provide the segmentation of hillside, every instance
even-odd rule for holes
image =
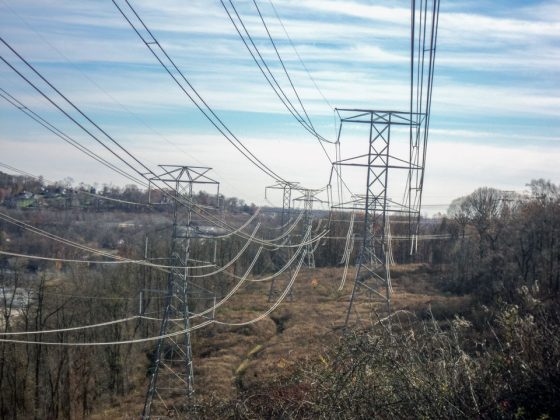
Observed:
[[[293,301],[288,300],[270,315],[257,323],[242,327],[210,326],[193,334],[196,394],[195,401],[205,401],[212,397],[222,400],[234,399],[241,392],[256,391],[264,383],[276,383],[286,376],[290,376],[296,367],[308,361],[316,362],[327,356],[328,349],[336,345],[344,336],[344,323],[352,284],[349,280],[341,292],[337,291],[342,275],[342,269],[322,268],[314,270],[304,269],[294,286]],[[394,266],[394,310],[426,315],[430,308],[441,320],[453,313],[468,310],[470,298],[444,295],[433,286],[434,274],[424,265]],[[271,305],[267,302],[268,284],[252,283],[217,311],[216,319],[234,323],[249,320],[265,311]],[[133,416],[141,410],[145,390],[141,385],[141,375],[137,374],[138,383],[130,393],[113,407],[93,415],[94,419]],[[374,317],[359,323],[352,318],[351,327],[375,324],[378,320]],[[363,298],[359,304],[360,310],[365,312],[372,308],[371,303]],[[136,365],[139,373],[146,370],[146,359]]]
[[[270,281],[262,281],[285,267],[287,255],[263,240],[278,237],[279,219],[271,212],[222,212],[232,226],[245,226],[246,232],[255,232],[263,225],[261,236],[212,238],[198,216],[186,232],[204,232],[193,237],[188,287],[195,394],[187,400],[178,393],[154,404],[153,416],[175,414],[192,418],[380,418],[411,417],[436,418],[444,411],[449,418],[548,418],[558,411],[560,315],[558,311],[560,251],[556,241],[560,224],[558,187],[541,180],[532,182],[533,196],[503,200],[502,192],[484,187],[455,202],[450,218],[424,220],[415,263],[408,262],[408,242],[392,239],[394,263],[390,265],[392,284],[390,316],[384,303],[362,290],[358,296],[347,329],[344,325],[355,274],[351,264],[343,289],[338,291],[345,267],[341,262],[349,220],[346,214],[333,214],[329,237],[320,240],[315,250],[316,268],[301,267],[290,294],[279,300],[299,262],[276,279],[276,292],[268,302]],[[2,417],[75,418],[131,418],[142,411],[164,311],[171,237],[169,208],[142,211],[77,208],[58,210],[40,208],[2,208],[0,218],[0,270],[3,337],[0,346],[0,412]],[[300,221],[295,218],[293,240],[302,239]],[[180,320],[170,317],[178,336],[185,336]],[[294,261],[304,262],[305,254],[294,253]],[[328,225],[328,219],[314,221],[315,227]],[[218,273],[199,277],[200,270]],[[397,233],[402,221],[393,219]],[[355,261],[356,249],[349,256]]]

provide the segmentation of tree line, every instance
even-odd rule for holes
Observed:
[[[534,180],[529,183],[530,194],[523,196],[486,187],[453,201],[446,216],[421,223],[422,233],[439,236],[437,240],[420,240],[416,261],[426,264],[431,283],[443,293],[470,296],[475,304],[451,314],[425,313],[401,322],[389,335],[379,327],[357,332],[326,352],[327,361],[302,365],[281,383],[261,384],[275,398],[268,402],[251,397],[256,389],[242,390],[237,401],[214,401],[201,408],[192,416],[277,417],[289,412],[288,417],[330,417],[351,418],[413,416],[415,406],[419,416],[436,417],[442,413],[449,417],[531,418],[552,412],[559,390],[557,331],[560,324],[557,309],[560,286],[560,187],[546,180]],[[45,262],[2,256],[0,260],[0,327],[4,332],[41,331],[91,324],[125,317],[144,311],[162,312],[162,295],[152,291],[165,290],[166,274],[152,267],[132,265],[111,266]],[[119,401],[144,382],[154,345],[112,345],[96,348],[0,343],[0,418],[81,418],[90,416],[96,408]],[[90,212],[77,207],[55,212],[44,208],[37,211],[6,209],[9,214],[56,234],[133,259],[152,258],[164,262],[170,250],[170,213],[160,210],[150,213],[127,210]],[[131,337],[158,335],[159,324],[139,319],[105,328],[66,333],[23,335],[27,341],[117,341]],[[17,252],[80,259],[90,258],[85,252],[57,244],[3,221],[0,225],[0,248]],[[344,212],[324,219],[321,226],[330,226],[328,237],[317,244],[315,260],[318,267],[340,267],[345,242],[350,216]],[[222,266],[233,258],[246,242],[244,238],[233,237],[219,241],[207,238],[193,240],[192,258]],[[225,294],[237,282],[223,273],[213,280],[196,280],[197,297],[192,307],[196,312]],[[288,256],[268,249],[262,253],[252,273],[256,275],[273,272],[284,265]],[[274,238],[280,234],[279,218],[264,211],[262,238]],[[230,267],[230,273],[242,275],[259,248],[253,245]],[[240,226],[247,217],[237,200],[225,217],[229,224]],[[410,262],[409,242],[402,241],[393,246],[396,263]],[[396,224],[393,235],[406,235],[406,224]],[[293,242],[303,233],[303,226],[296,226]],[[196,199],[207,205],[211,199],[200,193]],[[356,215],[356,233],[362,216]],[[31,183],[13,189],[31,188]]]

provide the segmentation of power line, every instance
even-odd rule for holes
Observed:
[[[296,267],[288,284],[276,302],[265,312],[253,319],[245,322],[233,323],[215,320],[214,322],[219,325],[238,326],[244,326],[252,324],[257,322],[263,319],[276,309],[288,294],[290,291],[300,270],[306,256],[306,252],[302,252],[297,266]],[[309,228],[305,236],[307,239],[311,233],[311,228]]]
[[[122,264],[127,263],[136,264],[160,269],[160,271],[167,272],[165,269],[175,267],[167,265],[155,264],[145,260],[133,260],[123,257],[78,243],[48,232],[28,224],[22,221],[12,217],[0,211],[0,219],[41,236],[87,252],[113,259],[115,264],[120,263]],[[45,257],[27,255],[23,254],[11,253],[7,251],[0,251],[0,254],[12,255],[13,256],[40,259],[56,261],[64,261],[64,259]],[[109,264],[111,261],[97,261],[93,260],[87,262],[94,263]],[[190,266],[187,268],[201,268],[212,267],[215,265],[207,265],[203,266]],[[68,260],[68,262],[86,262],[83,260]],[[178,267],[182,269],[187,267]],[[189,261],[193,261],[191,258]]]
[[[281,87],[277,80],[259,51],[244,24],[243,21],[232,2],[230,1],[231,6],[254,49],[260,60],[258,59],[243,35],[236,22],[223,0],[220,0],[222,5],[240,38],[266,80],[281,101],[293,117],[308,131],[313,134],[313,130],[299,113],[295,107]]]
[[[132,260],[130,259],[105,261],[101,260],[92,260],[72,259],[49,257],[16,253],[3,250],[0,250],[0,254],[3,255],[21,258],[26,258],[34,260],[41,260],[59,262],[75,263],[98,264],[107,264],[111,265],[120,264],[135,264],[144,265],[157,268],[171,268],[175,266],[150,263],[144,260]],[[198,269],[215,267],[215,264],[207,264],[205,265],[190,266],[187,268],[193,268]],[[178,268],[184,268],[183,266]]]
[[[68,58],[63,52],[50,42],[41,34],[25,19],[19,14],[6,2],[6,7],[22,22],[40,38],[46,44],[72,66],[98,89],[102,92],[112,101],[120,106],[125,111],[158,137],[185,155],[201,164],[203,163],[177,144],[173,142],[149,124],[141,117],[119,101],[99,84],[85,73],[82,69]],[[231,187],[238,192],[240,191],[223,179],[222,182]],[[213,171],[220,175],[216,169]]]
[[[220,0],[222,5],[239,36],[263,75],[269,84],[282,102],[290,112],[306,129],[317,138],[321,147],[329,162],[332,166],[333,162],[322,141],[333,144],[337,143],[325,139],[316,132],[313,127],[306,124],[303,118],[295,108],[279,84],[263,57],[246,27],[240,15],[231,0],[229,2],[245,33],[260,59],[259,61],[248,44],[223,0]],[[295,92],[295,88],[279,54],[276,48],[274,41],[269,32],[263,17],[255,1],[254,2],[270,40],[274,47],[290,82]],[[339,180],[350,192],[350,190],[340,175],[338,168],[334,168],[337,174]],[[271,82],[271,78],[274,83]]]
[[[110,152],[131,169],[143,178],[150,182],[148,175],[156,176],[154,172],[149,169],[128,151],[121,146],[117,141],[98,125],[44,77],[26,60],[2,38],[0,36],[0,41],[6,45],[10,50],[36,74],[56,92],[69,104],[93,125],[97,129],[122,150],[126,150],[126,154],[132,157],[134,161],[139,163],[147,172],[143,172],[113,150],[94,134],[67,112],[58,104],[33,83],[30,79],[26,77],[2,56],[0,58],[3,61],[15,72],[46,99],[69,119]],[[236,230],[225,222],[208,214],[202,207],[194,204],[198,209],[198,214],[207,221],[230,230]],[[184,197],[176,197],[171,194],[161,186],[153,184],[165,195],[172,200],[185,200]],[[270,241],[258,240],[254,240],[264,245],[271,245]],[[241,232],[237,234],[242,237],[247,238],[247,234]],[[171,188],[168,182],[162,181],[166,187]],[[274,245],[278,247],[288,247],[291,245]]]
[[[277,308],[287,295],[296,278],[304,259],[305,253],[303,253],[300,259],[297,267],[288,285],[278,299],[268,310],[251,320],[241,323],[229,323],[222,321],[213,320],[211,319],[194,326],[170,333],[144,338],[105,342],[51,342],[22,340],[6,339],[0,338],[0,342],[7,342],[17,344],[23,344],[46,345],[52,346],[77,347],[103,346],[144,343],[174,337],[196,330],[215,323],[225,325],[248,325],[259,321],[270,314],[273,310]],[[134,318],[142,318],[151,319],[147,317],[136,316],[119,320],[110,321],[106,324],[112,324],[127,321]],[[70,328],[83,329],[83,327],[72,327]],[[306,240],[311,232],[310,231],[306,235]],[[0,332],[0,336],[7,335]],[[41,332],[34,332],[33,333],[38,334]],[[87,325],[86,328],[92,328]]]
[[[275,15],[283,29],[285,34],[295,53],[307,74],[317,90],[322,98],[331,110],[334,108],[325,96],[319,87],[311,73],[302,58],[297,49],[288,32],[286,27],[283,22],[272,0],[269,0],[269,2],[275,14]]]
[[[254,4],[263,25],[269,38],[286,76],[302,109],[309,124],[312,130],[317,133],[304,106],[286,67],[279,52],[273,39],[259,7],[256,1],[257,0],[253,0],[253,4]],[[233,7],[233,3],[231,0],[230,2]]]
[[[238,233],[252,223],[254,219],[258,216],[260,212],[260,207],[245,223],[235,230],[224,235],[210,236],[208,238],[217,239],[222,239]],[[82,193],[96,198],[118,202],[137,205],[148,206],[147,204],[132,202],[124,200],[116,199],[96,194],[90,193],[86,191],[77,191],[78,193]],[[3,167],[21,174],[38,180],[39,178],[37,176],[16,168],[10,165],[5,164],[0,162],[0,167]],[[48,182],[55,183],[54,181],[43,178]],[[198,266],[193,268],[199,268],[203,266]],[[298,218],[295,223],[296,223],[300,220]],[[277,238],[273,239],[276,240]]]
[[[95,249],[72,241],[50,233],[35,227],[17,219],[12,217],[5,213],[0,212],[0,219],[17,226],[33,232],[37,234],[48,238],[85,251],[106,257],[124,261],[126,258],[114,255],[110,253]]]
[[[76,190],[69,186],[70,191],[78,194],[82,194],[87,195],[93,197],[97,199],[115,202],[132,205],[142,206],[149,207],[154,206],[149,204],[143,203],[134,202],[126,200],[118,199],[101,195],[78,189]],[[1,162],[0,163],[0,167],[2,167],[20,174],[40,181],[41,177],[31,174],[27,172]],[[42,177],[43,180],[51,184],[56,184],[56,182],[52,180]]]
[[[166,338],[175,337],[186,333],[188,330],[183,330],[163,335],[153,336],[145,338],[106,342],[56,342],[34,341],[24,340],[0,339],[0,342],[19,344],[26,344],[69,347],[82,347],[105,346],[132,344],[144,343],[158,340],[162,338]],[[188,332],[203,328],[204,327],[213,323],[212,319],[189,328]]]
[[[279,98],[288,110],[301,125],[315,137],[317,138],[328,160],[332,165],[332,160],[329,155],[324,146],[322,141],[334,144],[334,142],[327,140],[315,131],[313,127],[307,124],[291,102],[281,87],[261,54],[232,1],[229,1],[244,31],[260,59],[260,63],[259,61],[251,49],[251,48],[245,39],[223,0],[220,0],[223,7],[241,39],[265,78]],[[274,46],[274,42],[270,36],[270,38]],[[268,30],[265,23],[265,28]],[[270,79],[275,83],[273,84]],[[263,65],[266,71],[263,69]]]
[[[126,322],[138,319],[143,317],[138,315],[129,317],[100,323],[80,326],[64,328],[48,330],[29,331],[7,332],[0,332],[0,336],[8,336],[48,334],[65,332],[78,331],[88,329],[92,329]]]
[[[9,63],[2,57],[3,61],[4,61],[21,77],[29,83],[47,99],[50,103],[54,105],[75,123],[76,123],[90,135],[94,137],[98,142],[100,141],[92,132],[86,129],[83,125],[79,123],[50,98],[46,95],[39,89],[27,78],[13,66]],[[18,54],[16,54],[22,60],[37,74],[53,89],[60,95],[76,110],[92,124],[106,136],[114,143],[120,146],[114,138],[110,137],[108,133],[102,129],[89,118],[71,102],[63,95],[51,84],[43,77],[32,67]],[[120,147],[120,149],[125,151],[128,155],[130,157],[148,171],[147,173],[143,173],[138,170],[134,165],[132,165],[125,159],[102,142],[103,145],[128,166],[143,177],[146,178],[146,174],[153,174],[153,172],[149,171],[145,165],[144,165],[129,152],[125,148]],[[187,335],[189,330],[189,329],[184,330]],[[305,237],[304,242],[307,240],[308,236]],[[10,48],[15,54],[15,51],[10,47]],[[187,201],[192,202],[192,199]],[[176,203],[180,200],[176,200]]]
[[[212,276],[216,274],[220,273],[224,271],[237,261],[253,242],[252,239],[256,234],[260,226],[258,223],[254,230],[249,239],[235,256],[227,263],[218,269],[209,273],[199,274],[197,275],[193,274],[189,274],[189,278],[200,278]]]
[[[151,171],[125,148],[104,130],[98,125],[51,83],[39,72],[7,42],[0,36],[0,41],[30,69],[35,74],[63,99],[68,104],[90,123],[123,152],[139,165],[143,169],[151,174]],[[39,88],[2,56],[0,56],[0,59],[25,81],[44,98],[54,106],[68,118],[93,138],[109,152],[135,172],[142,175],[141,171],[119,155],[106,144],[96,136],[81,123],[73,117]]]
[[[128,0],[124,0],[142,26],[146,30],[152,41],[146,41],[138,29],[121,7],[117,4],[116,0],[112,0],[113,3],[138,36],[166,71],[173,79],[179,87],[199,110],[222,135],[245,157],[258,168],[266,174],[276,180],[283,180],[283,178],[277,174],[252,153],[231,131],[207,103],[189,81],[161,45],[133,7]],[[192,92],[201,103],[198,102],[181,83],[168,66],[156,52],[153,46],[157,47]]]
[[[26,106],[3,88],[0,88],[0,96],[6,101],[52,133],[73,147],[89,156],[103,165],[135,183],[147,187],[146,183],[127,173],[77,141],[50,123],[38,114]]]

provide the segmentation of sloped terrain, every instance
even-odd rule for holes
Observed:
[[[234,398],[239,393],[263,383],[281,382],[283,377],[291,375],[294,365],[311,360],[322,360],[327,348],[337,344],[343,336],[343,330],[353,279],[351,269],[343,290],[338,291],[343,269],[333,268],[302,269],[294,285],[293,301],[287,298],[277,309],[264,319],[253,324],[240,326],[213,325],[197,331],[192,336],[194,359],[196,400],[216,399],[223,400]],[[393,311],[425,311],[429,306],[456,309],[468,305],[469,299],[465,297],[446,297],[430,286],[433,275],[425,265],[404,265],[393,267]],[[241,290],[216,312],[215,320],[231,323],[242,323],[253,319],[268,309],[272,303],[267,302],[270,282],[258,283],[248,282],[245,288]],[[128,397],[92,418],[121,418],[134,417],[140,414],[147,382],[141,375],[137,375],[133,390]],[[352,315],[350,322],[355,327],[378,321],[376,313],[371,311],[373,302],[362,295],[356,304],[362,317],[360,322]],[[373,305],[381,317],[385,306],[375,301]],[[147,366],[147,359],[138,362],[138,369],[145,373]],[[285,287],[287,279],[277,281],[278,288]],[[362,316],[367,312],[371,315],[370,320]]]

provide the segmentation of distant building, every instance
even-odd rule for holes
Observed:
[[[38,203],[37,196],[30,192],[25,191],[12,197],[8,200],[6,200],[8,206],[11,207],[23,209],[24,208],[30,208],[37,207]]]

